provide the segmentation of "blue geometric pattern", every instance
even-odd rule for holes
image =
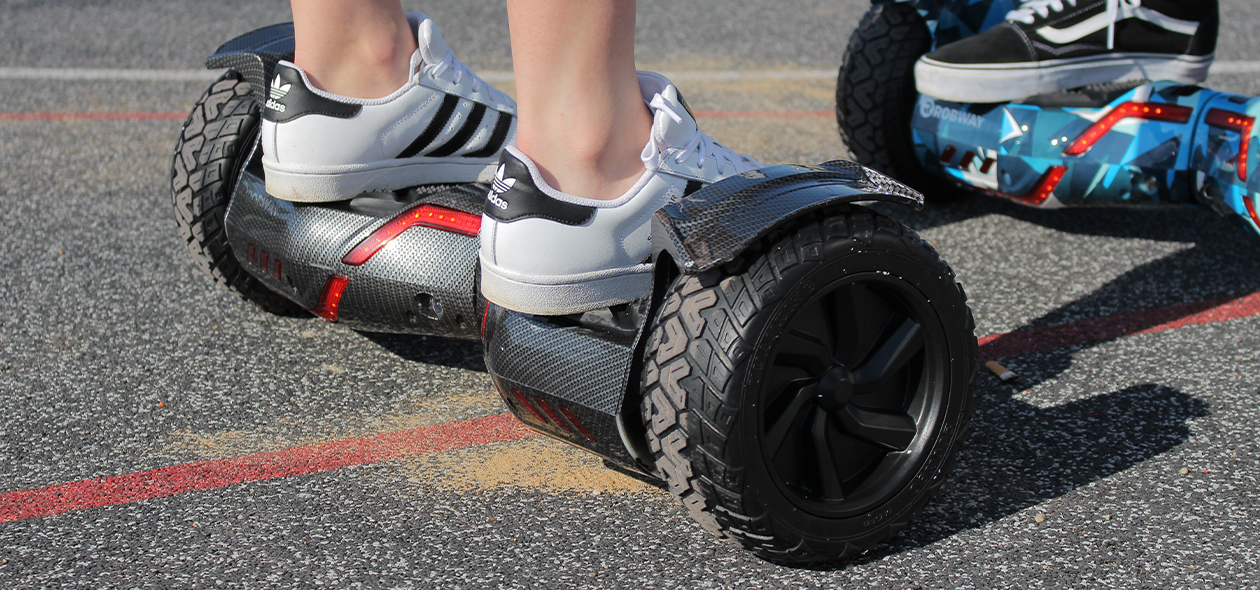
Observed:
[[[961,104],[920,95],[911,122],[918,158],[929,170],[967,186],[1037,207],[1202,205],[1228,217],[1236,217],[1259,234],[1260,160],[1260,98],[1230,94],[1168,82],[1153,82],[1119,93],[1103,107],[1055,107],[1013,103],[995,105]],[[1002,22],[1007,12],[1019,4],[1013,0],[910,0],[925,18],[940,44],[974,34]],[[1097,132],[1088,150],[1078,154],[1068,149],[1087,137],[1092,125]]]

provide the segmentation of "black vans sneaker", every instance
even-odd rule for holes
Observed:
[[[985,32],[945,46],[921,58],[915,68],[917,88],[922,94],[957,102],[1004,102],[1093,84],[1137,80],[1169,80],[1193,85],[1205,81],[1214,54],[1219,21],[1217,0],[1026,0],[1021,7],[1008,13],[1005,22]]]

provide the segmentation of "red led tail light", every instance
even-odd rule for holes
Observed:
[[[349,279],[339,275],[333,275],[327,279],[320,296],[317,306],[309,311],[330,322],[338,322],[339,312],[339,304]]]
[[[1221,109],[1210,109],[1204,121],[1209,125],[1237,132],[1241,135],[1236,167],[1239,179],[1244,182],[1247,180],[1247,163],[1251,133],[1254,125],[1254,118],[1241,115]],[[1255,217],[1254,211],[1251,216]]]
[[[1180,123],[1188,122],[1194,108],[1164,103],[1145,103],[1129,101],[1121,104],[1089,127],[1064,150],[1063,154],[1069,156],[1079,156],[1087,152],[1121,120],[1129,118],[1138,118],[1157,121]]]
[[[943,151],[940,157],[940,161],[947,164],[950,163],[957,152],[957,146],[950,145]]]
[[[352,249],[343,259],[343,263],[352,266],[362,265],[387,244],[407,230],[417,226],[433,228],[471,237],[478,236],[481,222],[481,216],[457,210],[430,204],[419,204],[404,211],[376,230]]]

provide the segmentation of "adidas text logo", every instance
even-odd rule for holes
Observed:
[[[269,88],[269,98],[265,103],[265,107],[282,113],[286,111],[286,106],[279,102],[290,90],[292,84],[284,84],[278,74],[273,80]]]
[[[498,169],[494,179],[491,184],[491,189],[487,197],[488,201],[495,206],[502,210],[506,210],[509,204],[503,199],[500,196],[512,188],[516,182],[516,178],[504,178],[505,164],[501,164]]]

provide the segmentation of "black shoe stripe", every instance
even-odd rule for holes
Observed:
[[[704,183],[697,180],[688,180],[688,181],[684,189],[683,196],[688,196],[704,187]]]
[[[425,157],[443,157],[448,156],[459,150],[473,135],[479,127],[487,109],[484,104],[475,103],[464,124],[452,138],[442,145],[430,152],[425,153]]]
[[[500,112],[494,129],[489,139],[484,147],[474,152],[465,154],[465,157],[478,158],[489,157],[498,153],[503,147],[511,127],[512,122],[514,118],[511,114]]]
[[[429,146],[445,127],[455,110],[460,98],[455,95],[447,94],[437,113],[423,132],[396,157],[399,158],[408,158],[413,157]]]

